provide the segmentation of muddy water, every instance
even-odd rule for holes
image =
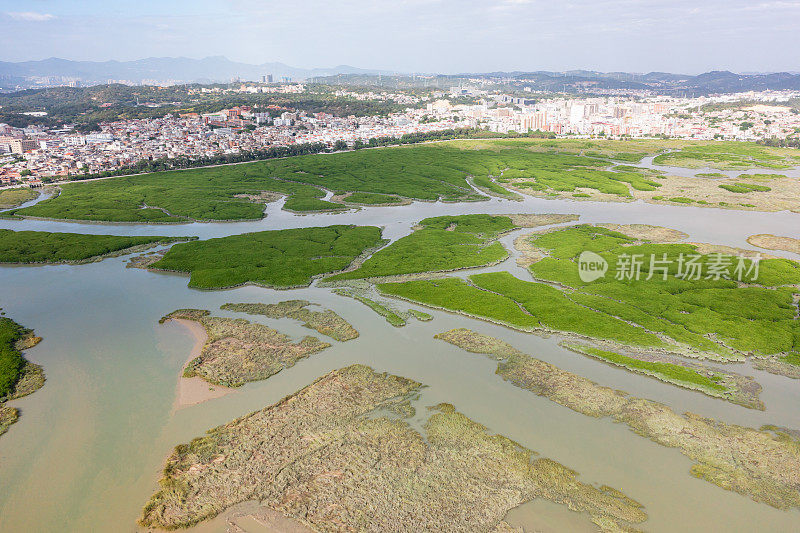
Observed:
[[[739,371],[755,374],[764,387],[765,412],[750,410],[625,371],[559,348],[557,336],[545,338],[434,310],[434,321],[394,328],[362,304],[316,287],[285,292],[252,287],[208,292],[187,289],[187,277],[124,268],[123,257],[82,266],[0,267],[0,303],[8,315],[35,330],[45,341],[27,352],[27,358],[44,366],[48,383],[37,394],[15,401],[23,416],[0,440],[0,531],[134,531],[139,510],[153,491],[163,462],[174,445],[202,434],[207,429],[280,400],[330,370],[357,362],[421,381],[427,386],[418,405],[416,425],[424,420],[426,405],[447,401],[473,419],[579,472],[583,481],[611,484],[645,505],[650,518],[643,526],[650,531],[795,530],[800,513],[778,511],[689,476],[690,459],[631,433],[625,426],[583,416],[504,382],[494,374],[496,363],[433,339],[434,334],[456,327],[468,327],[506,340],[526,352],[601,383],[697,413],[752,426],[771,423],[800,429],[800,383],[740,366]],[[177,377],[195,340],[179,323],[158,324],[159,317],[181,306],[215,310],[230,301],[275,302],[290,298],[305,298],[335,310],[361,330],[361,338],[334,346],[263,382],[250,384],[227,396],[174,411]],[[74,224],[39,221],[1,221],[0,227],[89,233],[197,235],[203,238],[270,229],[348,223],[380,225],[391,239],[407,234],[415,221],[436,214],[538,212],[580,213],[582,222],[650,223],[670,226],[690,234],[692,240],[748,247],[744,238],[756,232],[800,237],[800,214],[769,214],[683,207],[528,199],[524,203],[496,200],[474,204],[420,203],[398,208],[369,208],[337,215],[295,216],[269,205],[266,220],[256,222],[151,226]],[[530,531],[584,530],[589,527],[584,518],[547,502],[532,502],[510,512],[509,521]],[[297,338],[310,333],[293,320],[258,319]],[[488,270],[508,270],[526,280],[512,259]],[[224,531],[225,523],[217,520],[200,528],[207,531]],[[509,245],[518,232],[502,239]]]

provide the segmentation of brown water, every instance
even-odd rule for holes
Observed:
[[[41,391],[15,402],[23,416],[0,440],[0,531],[133,531],[139,511],[154,490],[165,458],[174,446],[201,434],[207,429],[277,401],[330,370],[358,362],[421,381],[428,386],[420,401],[427,405],[448,401],[469,417],[579,472],[583,481],[609,484],[644,504],[650,518],[642,527],[652,531],[708,531],[797,530],[800,513],[779,511],[689,476],[690,459],[633,434],[626,426],[586,417],[504,382],[494,374],[496,363],[433,339],[435,333],[464,326],[505,340],[528,353],[606,385],[667,403],[675,408],[752,426],[771,423],[800,429],[800,382],[744,368],[764,385],[765,412],[750,410],[619,369],[559,348],[557,337],[545,338],[434,310],[434,321],[394,328],[362,304],[316,287],[285,292],[252,287],[210,292],[187,289],[187,277],[125,268],[122,257],[79,266],[0,267],[0,306],[17,321],[36,330],[45,340],[25,355],[44,366],[48,381]],[[359,329],[361,338],[334,346],[265,381],[247,385],[231,395],[173,412],[178,375],[195,339],[178,323],[157,324],[161,316],[182,306],[215,310],[228,301],[274,302],[302,297],[335,310]],[[0,227],[93,233],[199,235],[204,238],[267,229],[349,223],[384,225],[390,239],[406,234],[417,220],[435,214],[541,212],[581,213],[581,222],[652,223],[687,231],[694,240],[742,246],[750,233],[770,233],[800,237],[800,215],[787,213],[768,214],[682,207],[530,199],[522,203],[494,200],[473,205],[420,203],[398,208],[373,208],[337,215],[294,216],[270,206],[267,219],[257,222],[155,226],[103,226],[34,221],[0,221]],[[509,521],[530,531],[579,531],[592,528],[585,518],[552,503],[535,501],[510,512]],[[261,320],[297,338],[308,333],[295,320]],[[525,279],[527,274],[510,260],[490,270],[506,269]],[[201,530],[224,531],[224,520],[205,524]],[[516,234],[502,239],[508,245]]]

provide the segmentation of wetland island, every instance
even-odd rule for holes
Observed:
[[[216,167],[183,169],[53,185],[49,195],[0,194],[0,274],[4,312],[0,320],[0,468],[0,523],[10,531],[54,530],[323,531],[451,531],[455,532],[791,530],[800,514],[800,157],[796,149],[742,142],[501,137],[303,155]],[[57,506],[31,511],[38,493]]]

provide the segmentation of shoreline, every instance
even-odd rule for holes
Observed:
[[[196,322],[185,319],[170,319],[185,328],[194,337],[195,342],[187,359],[181,367],[181,372],[176,385],[176,392],[172,412],[195,405],[233,393],[235,389],[218,385],[213,385],[198,376],[188,378],[183,376],[183,372],[190,362],[201,355],[203,348],[208,340],[208,336],[203,326]]]

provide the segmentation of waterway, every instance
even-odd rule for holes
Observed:
[[[397,329],[362,304],[317,286],[285,292],[249,286],[220,292],[188,289],[186,276],[125,268],[125,256],[85,265],[0,267],[0,305],[6,313],[45,339],[25,356],[44,367],[48,382],[39,392],[11,403],[21,409],[21,418],[0,440],[0,531],[137,531],[136,518],[155,488],[163,463],[173,447],[234,418],[276,402],[330,370],[358,362],[425,383],[424,404],[449,402],[475,421],[579,472],[583,481],[611,485],[644,504],[650,519],[641,526],[648,531],[709,531],[798,530],[799,511],[779,511],[690,476],[691,461],[676,450],[663,447],[632,433],[626,426],[584,416],[504,382],[495,373],[496,363],[482,356],[471,354],[433,338],[436,333],[463,326],[506,340],[523,351],[605,385],[666,403],[674,408],[754,427],[767,423],[800,429],[800,382],[737,365],[734,369],[755,376],[762,385],[766,411],[751,410],[641,376],[559,348],[559,336],[542,337],[439,311],[431,322],[412,321]],[[268,205],[264,220],[234,223],[163,225],[113,225],[1,220],[0,228],[128,235],[196,235],[203,239],[254,231],[339,224],[378,225],[390,240],[406,235],[421,218],[445,214],[484,213],[576,213],[582,222],[643,223],[672,227],[689,234],[689,240],[754,249],[745,242],[749,234],[768,233],[800,238],[800,214],[747,212],[641,203],[610,203],[528,198],[522,202],[494,199],[485,202],[458,204],[416,202],[408,206],[366,208],[339,214],[295,215],[280,210],[280,202]],[[226,302],[276,302],[292,298],[306,299],[332,309],[356,326],[362,336],[318,353],[265,381],[246,385],[234,393],[190,407],[174,409],[178,377],[195,340],[179,323],[157,324],[160,317],[176,308],[195,307],[234,317],[218,308]],[[586,518],[549,502],[536,501],[509,512],[508,521],[530,532],[592,529]],[[249,317],[298,338],[310,332],[294,320]],[[527,273],[511,259],[486,270],[507,270],[526,280]],[[225,531],[225,521],[215,520],[199,527],[205,531]],[[520,232],[502,238],[507,248]],[[393,302],[401,310],[409,304]]]

